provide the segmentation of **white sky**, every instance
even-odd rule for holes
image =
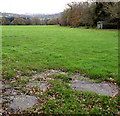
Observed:
[[[67,5],[65,4],[72,2],[76,2],[74,1],[79,2],[83,0],[1,0],[0,3],[0,12],[16,13],[24,14],[25,13],[46,13],[44,14],[48,13],[49,14],[61,12],[65,9]]]

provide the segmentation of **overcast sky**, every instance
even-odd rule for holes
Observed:
[[[65,4],[72,2],[76,2],[74,1],[79,2],[83,0],[1,0],[0,3],[0,12],[18,13],[22,14],[27,13],[45,13],[45,14],[49,13],[49,14],[61,12],[65,9],[67,5]]]

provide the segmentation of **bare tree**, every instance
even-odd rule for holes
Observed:
[[[10,23],[13,25],[25,25],[25,19],[21,18],[14,18],[14,20]]]
[[[40,25],[41,24],[41,20],[39,18],[35,17],[31,18],[32,25]]]
[[[65,26],[69,25],[67,23],[67,18],[68,12],[67,14],[68,10],[69,9],[65,10],[66,11],[62,12],[60,19],[60,25]]]
[[[55,18],[48,20],[47,24],[50,25],[58,25],[59,23],[59,19],[58,18]]]
[[[111,21],[116,20],[114,21],[119,20],[120,20],[120,12],[119,5],[120,7],[120,2],[105,2],[107,3],[103,3],[104,9],[107,13],[109,13],[110,16],[108,18],[110,19],[107,19]]]
[[[25,24],[28,25],[32,25],[32,20],[29,18],[28,17],[25,21]]]
[[[60,21],[61,25],[68,25],[76,27],[82,25],[93,25],[92,16],[91,17],[92,13],[92,10],[91,10],[93,6],[92,3],[86,2],[73,2],[67,5],[70,7],[64,11],[61,16]]]
[[[2,25],[9,25],[10,23],[7,18],[3,17],[1,21]]]

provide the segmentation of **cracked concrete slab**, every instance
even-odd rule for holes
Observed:
[[[118,94],[118,88],[114,85],[110,83],[106,82],[97,83],[93,82],[87,78],[79,76],[77,76],[77,78],[70,84],[73,89],[83,91],[89,91],[94,92],[101,95],[107,95],[112,97],[113,95]]]
[[[29,108],[31,108],[38,103],[37,98],[35,96],[23,95],[17,95],[19,96],[15,96],[8,106],[10,110],[15,112],[21,110],[21,111],[25,110]]]

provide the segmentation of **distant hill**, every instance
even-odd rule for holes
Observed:
[[[56,18],[60,17],[61,13],[51,14],[22,14],[8,13],[4,13],[6,12],[2,13],[2,17],[21,17],[26,18],[24,17],[29,18],[33,17],[44,18]]]

